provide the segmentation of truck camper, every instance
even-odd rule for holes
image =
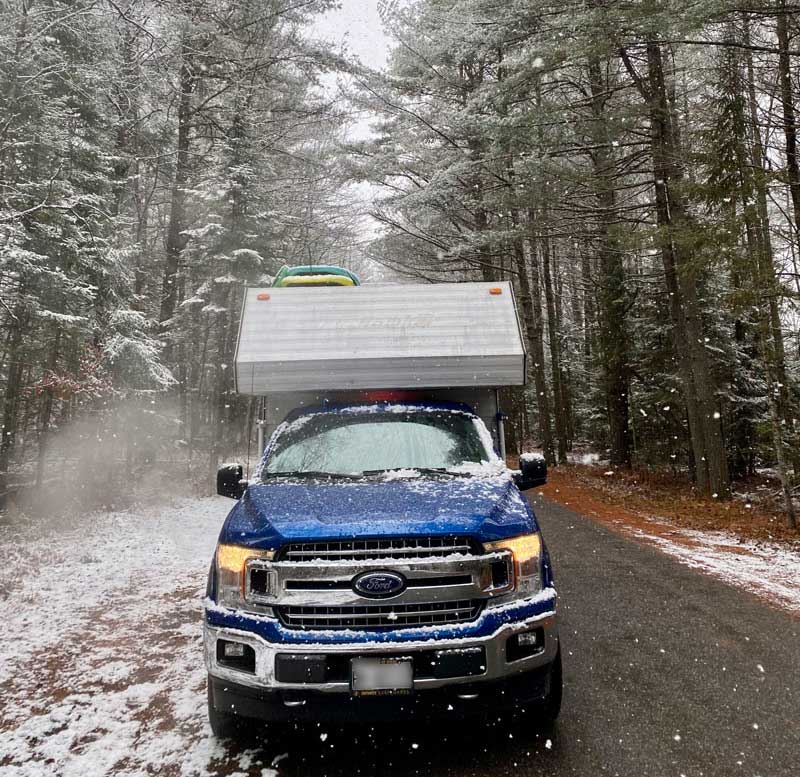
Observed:
[[[271,721],[373,720],[495,713],[502,707],[524,708],[546,722],[556,719],[561,705],[561,664],[552,567],[534,512],[522,492],[546,482],[544,459],[524,455],[516,472],[507,468],[499,388],[525,383],[526,356],[511,285],[504,282],[247,288],[235,363],[237,391],[260,398],[259,442],[260,464],[248,482],[240,464],[225,465],[217,475],[217,492],[237,501],[223,525],[210,570],[204,616],[209,718],[216,735],[232,735],[247,718]]]

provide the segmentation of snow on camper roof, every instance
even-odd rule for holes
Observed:
[[[299,288],[246,289],[236,357],[237,388],[240,393],[258,395],[289,391],[522,385],[525,381],[525,353],[511,285],[507,282]]]

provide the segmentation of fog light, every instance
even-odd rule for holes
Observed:
[[[256,661],[255,651],[253,647],[245,643],[222,639],[218,639],[216,647],[216,659],[218,664],[228,668],[250,673],[255,673]]]
[[[506,657],[507,661],[511,662],[539,654],[545,651],[545,634],[542,628],[536,629],[514,635],[509,638],[506,643]]]
[[[223,644],[223,651],[225,658],[242,658],[245,654],[245,645],[242,643],[226,641]]]

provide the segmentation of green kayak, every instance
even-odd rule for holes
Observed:
[[[321,286],[360,286],[360,280],[356,274],[344,268],[330,265],[304,265],[292,267],[285,266],[280,269],[273,282],[272,287]]]

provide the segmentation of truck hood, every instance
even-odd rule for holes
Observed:
[[[276,548],[288,541],[315,541],[349,538],[373,538],[389,536],[440,535],[468,535],[483,541],[501,539],[536,530],[536,522],[530,506],[508,476],[475,477],[332,483],[272,483],[251,485],[229,515],[220,534],[220,542],[266,549]]]

